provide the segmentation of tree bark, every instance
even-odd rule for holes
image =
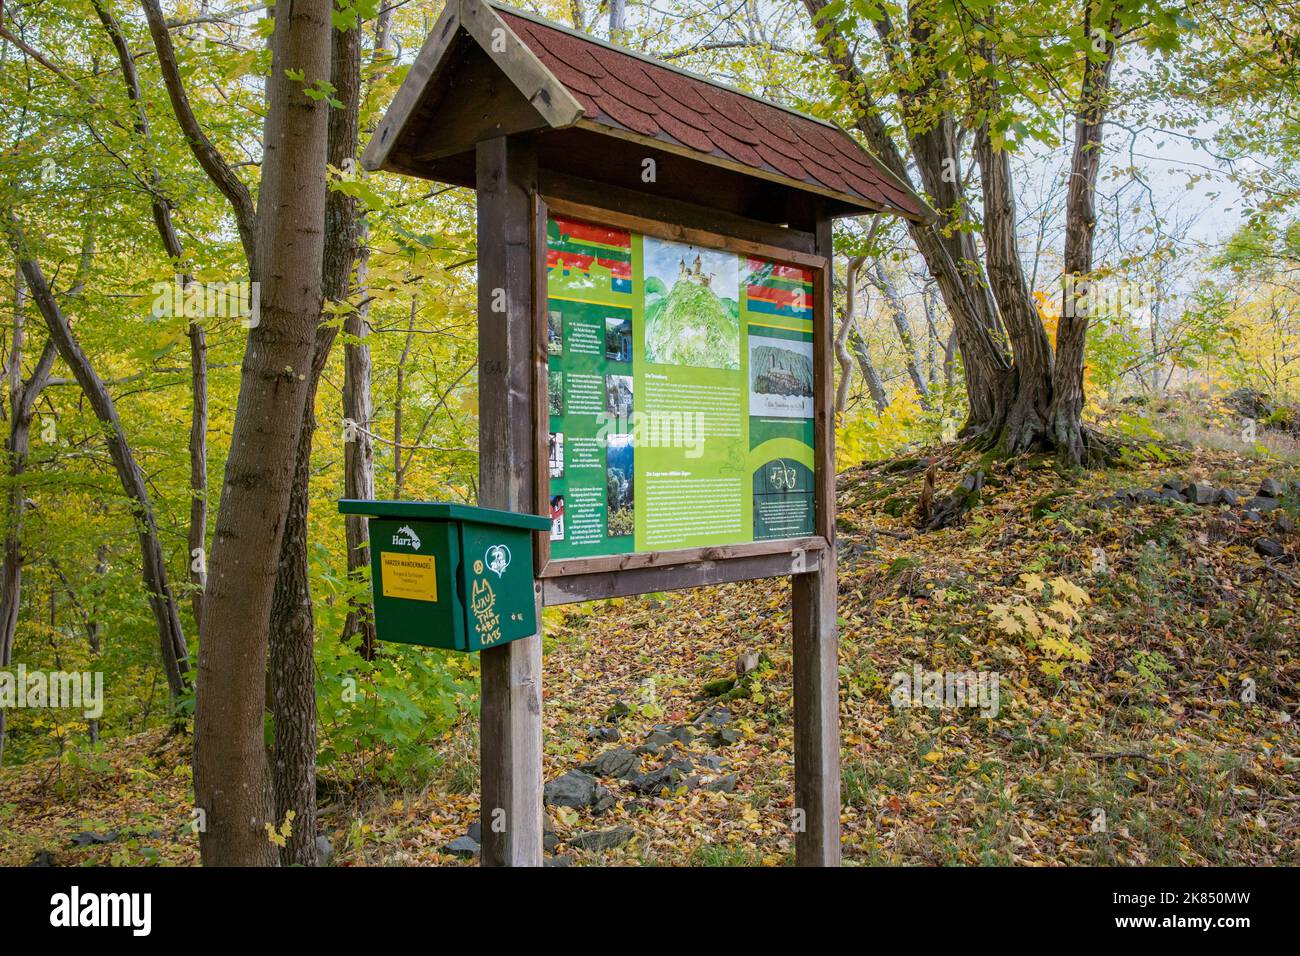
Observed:
[[[984,239],[986,260],[991,289],[998,304],[1013,351],[1016,386],[1014,398],[1003,422],[998,443],[1006,454],[1018,454],[1046,444],[1046,421],[1052,395],[1051,372],[1053,360],[1051,346],[1024,276],[1016,236],[1016,211],[1008,151],[994,148],[986,123],[976,130],[975,150],[981,170],[984,199]]]
[[[921,370],[919,356],[909,319],[903,301],[891,279],[885,271],[881,262],[877,259],[873,268],[874,282],[883,294],[904,353],[906,367],[922,407],[928,410],[930,406],[929,387]]]
[[[856,312],[858,283],[861,270],[866,260],[866,256],[860,255],[850,259],[846,266],[846,299],[839,327],[836,333],[834,341],[835,354],[840,368],[840,376],[835,395],[835,408],[838,413],[846,411],[853,370],[852,358],[847,347],[847,339],[852,330]]]
[[[52,338],[47,340],[30,375],[24,380],[22,373],[22,358],[24,346],[24,296],[21,272],[14,277],[14,321],[6,371],[9,403],[9,431],[7,443],[8,491],[6,498],[6,531],[3,544],[3,569],[0,584],[0,668],[8,668],[12,663],[17,620],[21,601],[23,569],[25,557],[22,545],[22,527],[26,499],[23,479],[30,450],[30,432],[36,399],[48,381],[56,353]],[[2,765],[6,738],[7,708],[0,708],[0,765]]]
[[[315,330],[320,321],[328,102],[307,96],[305,90],[330,76],[330,3],[326,0],[298,0],[276,6],[268,102],[253,272],[261,282],[261,321],[250,330],[212,549],[204,610],[194,748],[195,800],[207,819],[200,841],[204,865],[274,865],[279,857],[266,831],[267,824],[283,827],[284,819],[276,820],[263,739],[269,624],[312,366]],[[304,81],[291,79],[289,70],[302,71]],[[294,820],[295,834],[305,824]]]
[[[356,311],[347,313],[344,329],[347,336],[344,353],[343,414],[346,426],[351,425],[351,440],[345,443],[344,497],[351,499],[372,499],[375,493],[374,482],[373,410],[371,390],[371,356],[368,342],[370,305],[364,299]],[[378,651],[371,603],[362,597],[351,602],[342,637],[344,641],[359,637],[361,657],[372,661]],[[355,582],[363,582],[370,564],[368,523],[363,517],[349,516],[345,520],[348,576]],[[356,284],[358,295],[364,290],[370,256],[368,220],[363,216],[359,222]],[[387,54],[390,9],[384,9],[376,23],[374,60],[378,60]]]
[[[1087,456],[1086,436],[1082,426],[1083,382],[1088,314],[1088,287],[1093,269],[1093,237],[1096,223],[1095,200],[1096,184],[1102,157],[1103,125],[1107,109],[1115,50],[1114,35],[1118,24],[1113,14],[1103,30],[1094,31],[1093,9],[1100,4],[1089,3],[1084,15],[1084,35],[1098,42],[1097,56],[1086,58],[1076,115],[1075,136],[1066,201],[1066,231],[1063,256],[1064,290],[1062,315],[1057,329],[1056,360],[1052,381],[1053,393],[1049,416],[1051,431],[1060,458],[1072,464],[1081,464]]]
[[[312,446],[316,427],[315,396],[339,326],[323,320],[317,324],[307,390],[296,448],[293,481],[273,600],[269,638],[271,706],[275,727],[273,774],[277,819],[283,821],[291,810],[294,814],[293,829],[279,855],[285,865],[316,866],[316,714],[314,648],[315,634],[307,548]],[[355,27],[331,30],[331,78],[335,98],[344,104],[329,111],[327,137],[327,162],[336,169],[350,168],[357,152],[360,93],[360,30]],[[351,291],[353,266],[356,260],[358,229],[355,200],[342,191],[331,190],[326,198],[324,212],[324,239],[321,264],[321,293],[327,301],[345,303]]]

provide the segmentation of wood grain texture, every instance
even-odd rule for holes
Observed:
[[[656,223],[674,223],[684,227],[711,231],[782,250],[783,254],[790,251],[811,255],[815,255],[815,238],[811,233],[728,213],[714,206],[704,206],[634,189],[599,182],[549,169],[543,166],[538,173],[542,195],[556,201],[565,201],[582,204]]]
[[[819,569],[823,565],[827,551],[815,551],[738,557],[723,561],[701,561],[664,567],[647,567],[543,579],[543,603],[548,606],[671,590],[680,590],[733,582],[802,574]]]
[[[497,66],[506,74],[528,101],[546,120],[551,127],[562,128],[573,124],[583,115],[584,109],[572,94],[513,31],[491,6],[478,0],[460,0],[462,26],[492,57]]]
[[[724,545],[715,545],[666,551],[654,551],[548,561],[537,576],[547,578],[647,568],[663,567],[703,561],[717,563],[738,558],[776,554],[806,553],[823,550],[828,547],[826,539],[820,536],[804,537],[747,542]]]
[[[530,139],[500,136],[477,144],[480,442],[479,505],[530,514],[536,506],[533,478],[535,442],[534,346],[536,290],[536,153]],[[481,784],[482,864],[486,866],[540,866],[542,862],[542,650],[540,633],[481,652]]]
[[[456,0],[448,0],[441,15],[430,32],[403,82],[362,155],[362,165],[373,172],[385,167],[390,153],[408,120],[425,94],[429,84],[460,27],[460,3]]]
[[[795,840],[798,866],[838,866],[840,862],[840,781],[839,758],[837,581],[836,577],[833,388],[830,270],[823,270],[815,276],[814,297],[815,361],[814,371],[816,468],[814,478],[817,505],[816,528],[830,544],[824,559],[813,572],[792,576],[792,633],[794,662]],[[817,247],[830,259],[832,252],[831,222],[825,211],[810,203],[808,224],[817,237]]]

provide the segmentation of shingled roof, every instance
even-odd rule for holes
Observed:
[[[363,157],[364,165],[441,178],[428,164],[472,145],[459,140],[535,129],[579,129],[618,138],[831,199],[836,214],[888,212],[919,220],[931,213],[922,200],[839,127],[513,9],[480,0],[447,0],[446,10],[427,41]],[[472,95],[472,86],[491,82],[493,71],[481,65],[480,50],[527,101],[514,110],[487,109],[469,118],[434,87],[454,81],[448,73],[463,72],[472,82],[460,82],[458,96]],[[471,55],[454,53],[458,37],[473,39],[479,49]]]

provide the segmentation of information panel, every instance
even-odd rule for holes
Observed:
[[[807,268],[554,216],[547,221],[548,455],[552,559],[689,548],[811,535],[814,527],[813,272]]]

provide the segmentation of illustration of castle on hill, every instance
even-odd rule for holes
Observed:
[[[711,282],[715,273],[703,274],[701,258],[697,253],[692,267],[688,270],[684,258],[679,261],[679,272],[678,281],[687,281],[711,290]]]

